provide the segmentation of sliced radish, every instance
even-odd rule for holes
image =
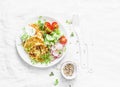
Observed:
[[[58,53],[62,50],[63,50],[63,48],[64,46],[59,43],[56,43],[55,45],[51,47],[51,53],[55,59],[61,57],[62,54]]]
[[[51,51],[55,51],[56,50],[55,45],[51,47]]]
[[[62,50],[63,49],[63,45],[59,43],[58,42],[55,46],[56,49],[58,50]]]
[[[58,43],[55,44],[55,45],[51,47],[52,52],[53,51],[58,50],[62,50],[64,46],[62,44]]]
[[[52,56],[53,54],[54,58],[58,58],[62,55],[58,53],[60,52],[56,50],[57,51],[52,51]]]

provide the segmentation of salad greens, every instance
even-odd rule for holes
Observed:
[[[53,58],[50,53],[51,52],[49,52],[45,54],[40,57],[45,60],[44,61],[43,63],[47,63],[46,64],[50,63]],[[41,61],[41,63],[42,63],[42,62]]]
[[[35,64],[39,61],[37,61],[33,58],[31,58],[31,63],[33,64]]]
[[[42,30],[44,30],[44,23],[42,23],[39,19],[37,23],[39,25],[39,29]]]
[[[26,33],[24,33],[21,37],[22,42],[23,42],[30,38],[30,37],[31,36]]]
[[[54,31],[50,34],[44,34],[44,41],[46,45],[50,46],[55,44],[59,39],[61,37],[60,30],[59,31],[58,29]]]
[[[67,38],[62,33],[59,28],[60,28],[58,23],[56,22],[55,21],[51,23],[42,18],[42,16],[40,16],[38,21],[32,24],[29,24],[30,28],[31,26],[34,31],[35,29],[34,34],[35,35],[29,35],[25,30],[25,28],[23,28],[24,32],[22,36],[21,35],[22,44],[24,48],[24,50],[28,53],[30,58],[31,58],[31,61],[34,65],[36,63],[41,63],[48,64],[54,60],[61,57],[63,53],[65,48],[66,48],[65,46],[67,42]]]

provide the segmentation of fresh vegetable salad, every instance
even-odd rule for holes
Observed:
[[[40,19],[36,22],[28,25],[31,27],[32,27],[35,32],[34,35],[30,35],[26,33],[24,33],[21,37],[22,43],[22,47],[23,45],[24,49],[29,56],[32,61],[32,62],[37,63],[43,63],[47,64],[61,57],[65,51],[66,49],[67,38],[66,37],[61,31],[59,25],[56,21],[51,22],[47,21],[43,21]]]

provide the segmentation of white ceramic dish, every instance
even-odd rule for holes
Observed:
[[[61,69],[61,73],[64,78],[68,80],[70,80],[74,79],[77,75],[77,66],[74,62],[70,61],[66,61],[66,62],[62,64]],[[64,73],[63,68],[66,67],[64,66],[68,64],[72,64],[74,67],[74,71],[72,75],[73,76],[66,76]]]
[[[29,56],[24,50],[23,46],[21,45],[22,42],[21,42],[21,39],[20,39],[21,35],[20,35],[16,38],[16,48],[17,48],[18,53],[20,56],[27,63],[35,67],[39,67],[39,68],[47,68],[52,66],[60,62],[62,60],[67,52],[68,49],[67,47],[67,44],[66,44],[66,50],[60,58],[56,59],[50,63],[49,64],[41,64],[41,63],[33,64],[30,59]],[[26,24],[29,24],[32,23],[38,20],[38,17],[35,18],[32,18],[29,20],[26,21]],[[59,25],[60,29],[64,34],[67,37],[68,40],[67,34],[63,26],[57,21]],[[42,17],[45,20],[50,22],[56,21],[55,19],[49,17],[46,17],[46,16]],[[68,43],[68,42],[67,43]]]

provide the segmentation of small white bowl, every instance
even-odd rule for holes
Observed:
[[[74,79],[77,75],[77,66],[74,62],[70,61],[66,61],[66,62],[62,64],[61,69],[61,73],[64,78],[68,80],[70,80]],[[66,76],[64,73],[63,68],[66,67],[64,66],[68,64],[72,64],[74,67],[74,71],[72,75],[73,76]]]

